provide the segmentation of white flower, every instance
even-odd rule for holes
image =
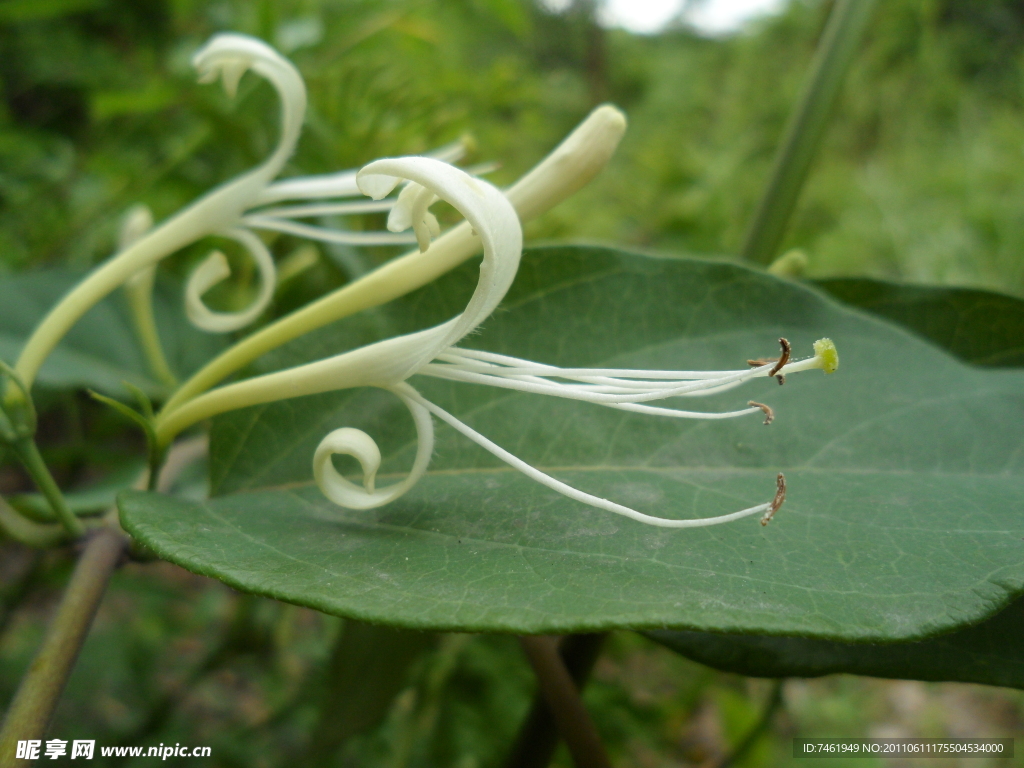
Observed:
[[[342,202],[279,206],[282,201],[359,195],[353,171],[273,182],[295,149],[306,110],[306,88],[295,66],[262,41],[239,34],[220,34],[211,39],[192,59],[203,83],[220,79],[229,96],[233,96],[244,73],[250,69],[270,82],[280,98],[280,137],[274,150],[259,166],[216,188],[153,229],[129,225],[130,236],[122,239],[123,248],[75,287],[40,324],[26,344],[15,368],[29,386],[45,359],[70,328],[92,306],[135,275],[143,287],[151,276],[148,270],[160,260],[203,237],[216,236],[235,241],[254,258],[260,277],[260,289],[253,305],[238,313],[213,312],[203,304],[200,296],[229,274],[225,257],[215,250],[192,274],[186,292],[186,311],[194,323],[207,330],[221,332],[239,329],[257,318],[270,301],[277,278],[272,256],[254,230],[284,232],[320,240],[356,244],[398,244],[414,242],[416,238],[391,232],[344,232],[304,224],[299,220],[313,216],[389,210],[396,201],[346,203]],[[461,155],[461,147],[453,146],[440,151],[437,156],[454,161]]]
[[[133,209],[123,227],[120,251],[90,274],[56,305],[37,327],[23,349],[15,370],[29,388],[43,362],[81,315],[115,289],[125,284],[146,354],[154,371],[171,387],[176,386],[159,344],[149,302],[156,263],[203,236],[216,235],[235,240],[251,253],[262,276],[259,297],[249,308],[237,313],[215,313],[203,304],[202,295],[229,273],[224,255],[214,251],[193,273],[186,290],[186,311],[193,321],[210,330],[233,330],[256,318],[270,299],[275,280],[273,258],[253,230],[267,230],[356,245],[418,242],[422,250],[402,256],[260,329],[232,346],[175,389],[156,420],[156,428],[165,442],[175,434],[161,425],[180,423],[174,412],[265,353],[305,333],[363,309],[394,299],[427,283],[479,252],[481,241],[470,222],[456,226],[431,242],[439,233],[438,223],[428,209],[437,197],[411,181],[395,199],[342,202],[338,199],[361,195],[354,171],[273,181],[293,151],[299,136],[306,104],[305,86],[293,65],[261,41],[238,34],[217,35],[192,60],[204,82],[221,79],[229,95],[234,95],[242,75],[250,69],[272,83],[280,99],[281,134],[277,145],[265,162],[205,195],[155,228],[146,209]],[[625,130],[626,119],[616,108],[600,106],[547,157],[504,194],[522,221],[539,215],[587,184],[608,162]],[[305,218],[389,210],[388,232],[341,232],[303,222]],[[459,144],[433,152],[433,160],[455,162],[463,151]],[[10,387],[4,396],[20,397]],[[401,233],[411,225],[414,234]]]
[[[813,358],[788,363],[789,349],[784,341],[783,358],[738,371],[646,371],[561,368],[484,352],[461,349],[454,346],[492,313],[511,285],[519,265],[522,237],[516,212],[506,197],[492,186],[436,159],[412,157],[374,161],[360,171],[355,182],[364,193],[380,199],[405,179],[412,182],[392,213],[392,224],[418,227],[417,237],[428,238],[432,227],[423,200],[444,199],[464,215],[479,237],[484,249],[479,282],[464,312],[440,326],[386,340],[313,363],[221,387],[191,401],[171,413],[160,427],[172,434],[191,423],[215,413],[279,399],[370,385],[390,390],[408,407],[416,427],[419,445],[408,477],[382,489],[374,481],[382,458],[371,436],[352,427],[335,430],[322,440],[313,458],[313,474],[323,494],[342,507],[365,510],[388,504],[409,490],[427,470],[434,444],[432,414],[501,459],[546,486],[575,500],[650,524],[667,527],[695,527],[715,524],[762,512],[766,523],[781,503],[785,491],[782,479],[774,501],[719,517],[678,521],[649,515],[575,489],[523,462],[421,395],[407,381],[416,374],[586,401],[609,407],[665,417],[719,419],[765,412],[771,419],[771,409],[759,404],[721,414],[653,406],[646,403],[673,397],[692,397],[726,391],[753,378],[793,373],[814,368],[833,370],[838,363],[831,341],[818,341]],[[335,471],[331,456],[342,453],[357,458],[364,472],[361,486],[353,483]]]

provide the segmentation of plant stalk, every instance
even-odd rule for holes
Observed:
[[[90,538],[74,570],[58,609],[40,649],[21,682],[7,713],[0,735],[0,768],[15,768],[19,761],[15,758],[18,740],[39,740],[44,737],[58,702],[87,634],[112,574],[125,550],[127,539],[119,530],[107,527],[100,530]]]
[[[815,55],[810,74],[784,133],[784,137],[776,155],[770,178],[746,233],[740,253],[744,259],[766,265],[772,262],[777,252],[814,158],[823,138],[828,121],[845,77],[871,16],[876,0],[836,0]]]
[[[553,716],[559,732],[565,740],[575,765],[579,768],[611,768],[611,764],[595,726],[581,699],[579,691],[559,654],[557,639],[550,636],[521,636],[520,641],[538,680],[539,688]]]
[[[505,764],[506,768],[546,768],[551,762],[559,741],[559,732],[552,712],[544,696],[538,691],[534,698],[530,711],[523,723]],[[559,643],[559,654],[577,690],[582,691],[598,657],[608,633],[568,635]]]

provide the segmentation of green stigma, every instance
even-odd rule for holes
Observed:
[[[839,366],[839,358],[837,349],[833,341],[828,338],[823,338],[814,342],[813,346],[814,352],[816,357],[820,358],[822,370],[827,374],[835,373]]]

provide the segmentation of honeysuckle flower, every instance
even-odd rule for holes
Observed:
[[[260,40],[235,33],[216,36],[192,58],[202,81],[221,80],[229,96],[234,95],[241,77],[249,69],[267,80],[279,95],[281,133],[276,147],[262,164],[207,194],[156,227],[135,228],[121,250],[74,288],[46,317],[27,342],[15,367],[29,387],[46,357],[87,310],[125,282],[138,319],[145,318],[146,290],[152,286],[152,267],[163,258],[206,236],[219,236],[236,242],[254,258],[261,278],[257,299],[242,312],[222,313],[211,311],[202,301],[203,294],[229,273],[224,255],[215,251],[193,272],[186,290],[186,310],[191,320],[208,330],[221,332],[240,328],[260,315],[272,296],[276,272],[272,258],[255,231],[279,232],[321,241],[359,245],[419,242],[423,247],[439,230],[428,209],[431,202],[412,185],[395,199],[343,201],[359,194],[355,170],[274,181],[297,144],[306,104],[305,86],[293,65]],[[479,252],[480,241],[468,224],[455,227],[433,242],[428,253],[417,252],[398,259],[260,330],[213,360],[173,393],[164,410],[173,410],[280,344],[356,311],[388,301],[430,281]],[[505,193],[523,221],[538,215],[580,189],[607,163],[625,129],[625,117],[611,106],[598,107],[551,155]],[[352,232],[316,226],[303,220],[316,217],[393,210],[387,232]],[[171,387],[174,378],[160,361],[154,335],[146,332],[144,319],[138,330],[155,373]],[[461,142],[432,153],[435,158],[453,163],[464,153]],[[415,224],[413,235],[403,233],[406,223]],[[4,395],[19,396],[11,388]]]
[[[221,80],[228,95],[234,97],[240,79],[249,69],[270,82],[280,100],[280,137],[273,151],[259,166],[216,188],[156,227],[134,228],[129,238],[122,238],[123,248],[73,289],[41,323],[26,344],[15,368],[24,381],[30,386],[44,360],[74,323],[89,309],[117,287],[133,279],[137,287],[128,292],[140,296],[138,288],[151,280],[150,268],[165,257],[202,238],[213,236],[235,241],[254,258],[261,279],[257,298],[247,309],[236,313],[213,312],[202,303],[202,294],[229,274],[225,257],[215,250],[192,274],[186,292],[187,315],[206,330],[221,332],[238,329],[255,319],[269,303],[276,280],[274,261],[256,231],[262,230],[289,233],[320,240],[358,244],[400,244],[416,241],[408,235],[389,232],[346,232],[304,224],[301,219],[324,215],[392,209],[395,200],[353,203],[336,202],[282,206],[279,202],[358,196],[354,171],[275,181],[298,142],[306,107],[306,88],[295,66],[260,40],[239,34],[215,35],[192,59],[202,82]],[[454,145],[438,152],[443,159],[456,160],[463,150]]]
[[[360,194],[354,171],[274,181],[297,142],[306,102],[304,84],[293,66],[261,41],[241,35],[216,35],[192,60],[204,81],[222,80],[229,95],[233,95],[244,72],[250,69],[270,82],[280,98],[281,135],[275,149],[261,165],[214,190],[154,228],[148,209],[132,210],[123,226],[120,250],[62,299],[30,336],[15,366],[21,379],[29,388],[44,360],[75,322],[91,307],[120,285],[125,285],[142,344],[154,373],[172,389],[175,383],[162,352],[152,319],[151,294],[156,262],[186,245],[211,234],[238,241],[255,259],[262,275],[260,294],[249,308],[239,313],[215,313],[203,304],[202,295],[228,272],[223,254],[214,251],[192,274],[186,292],[186,310],[193,320],[211,330],[231,330],[258,315],[271,295],[275,269],[269,253],[254,231],[261,229],[350,244],[418,242],[420,249],[395,260],[259,330],[219,355],[173,392],[154,425],[169,421],[175,410],[271,349],[334,320],[390,300],[424,285],[479,252],[482,242],[468,221],[431,240],[440,233],[436,220],[428,210],[436,198],[415,182],[409,182],[395,199],[347,202],[337,200]],[[608,161],[625,131],[626,119],[616,108],[605,105],[594,110],[548,157],[504,193],[522,222],[544,212],[588,183]],[[390,210],[387,233],[340,232],[302,222],[304,218]],[[454,163],[463,151],[461,143],[434,152],[433,158]],[[18,401],[23,393],[9,385],[2,396]],[[401,231],[412,226],[412,236]]]
[[[348,427],[335,430],[324,438],[313,456],[313,475],[323,494],[343,508],[372,509],[389,503],[410,489],[427,470],[434,444],[432,415],[437,417],[502,460],[546,486],[577,501],[653,525],[682,528],[712,525],[763,512],[765,523],[781,504],[785,487],[783,478],[773,501],[714,518],[679,520],[649,515],[574,488],[538,470],[503,449],[427,399],[407,381],[416,374],[591,402],[600,405],[657,416],[717,419],[772,412],[766,405],[754,403],[733,412],[711,413],[654,406],[646,403],[673,397],[690,397],[723,392],[756,377],[780,376],[816,368],[832,372],[839,363],[833,343],[825,338],[816,343],[814,357],[790,363],[788,344],[783,340],[783,357],[776,361],[756,361],[755,367],[733,371],[672,371],[563,368],[454,346],[492,313],[511,285],[519,265],[522,237],[519,220],[509,200],[491,185],[452,166],[428,157],[377,160],[360,170],[355,182],[366,195],[380,199],[403,181],[410,181],[400,209],[397,205],[391,223],[419,228],[417,238],[429,237],[433,227],[424,214],[424,200],[444,199],[462,214],[481,240],[484,252],[478,284],[464,312],[436,327],[371,344],[330,358],[221,387],[195,398],[172,412],[158,427],[170,436],[193,422],[224,411],[281,399],[353,387],[371,386],[386,389],[401,399],[412,416],[419,441],[412,468],[403,480],[382,488],[375,483],[382,456],[374,440],[363,431]],[[351,482],[334,469],[332,455],[351,455],[361,464],[362,485]]]

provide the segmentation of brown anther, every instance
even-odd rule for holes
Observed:
[[[786,491],[786,483],[784,475],[780,472],[777,476],[777,491],[775,496],[768,509],[760,520],[762,526],[766,526],[785,501]]]
[[[784,384],[785,384],[786,379],[785,375],[779,374],[774,377],[777,379],[780,386]]]
[[[774,419],[774,413],[772,408],[765,404],[754,401],[749,401],[747,405],[759,408],[764,412],[765,416],[764,424],[768,425],[772,423]]]
[[[752,367],[760,367],[777,361],[779,358],[761,358],[759,359],[748,359],[747,364]]]
[[[791,353],[791,346],[787,339],[780,337],[779,342],[782,349],[782,353],[776,364],[769,372],[769,376],[776,376],[779,372],[789,361]]]

